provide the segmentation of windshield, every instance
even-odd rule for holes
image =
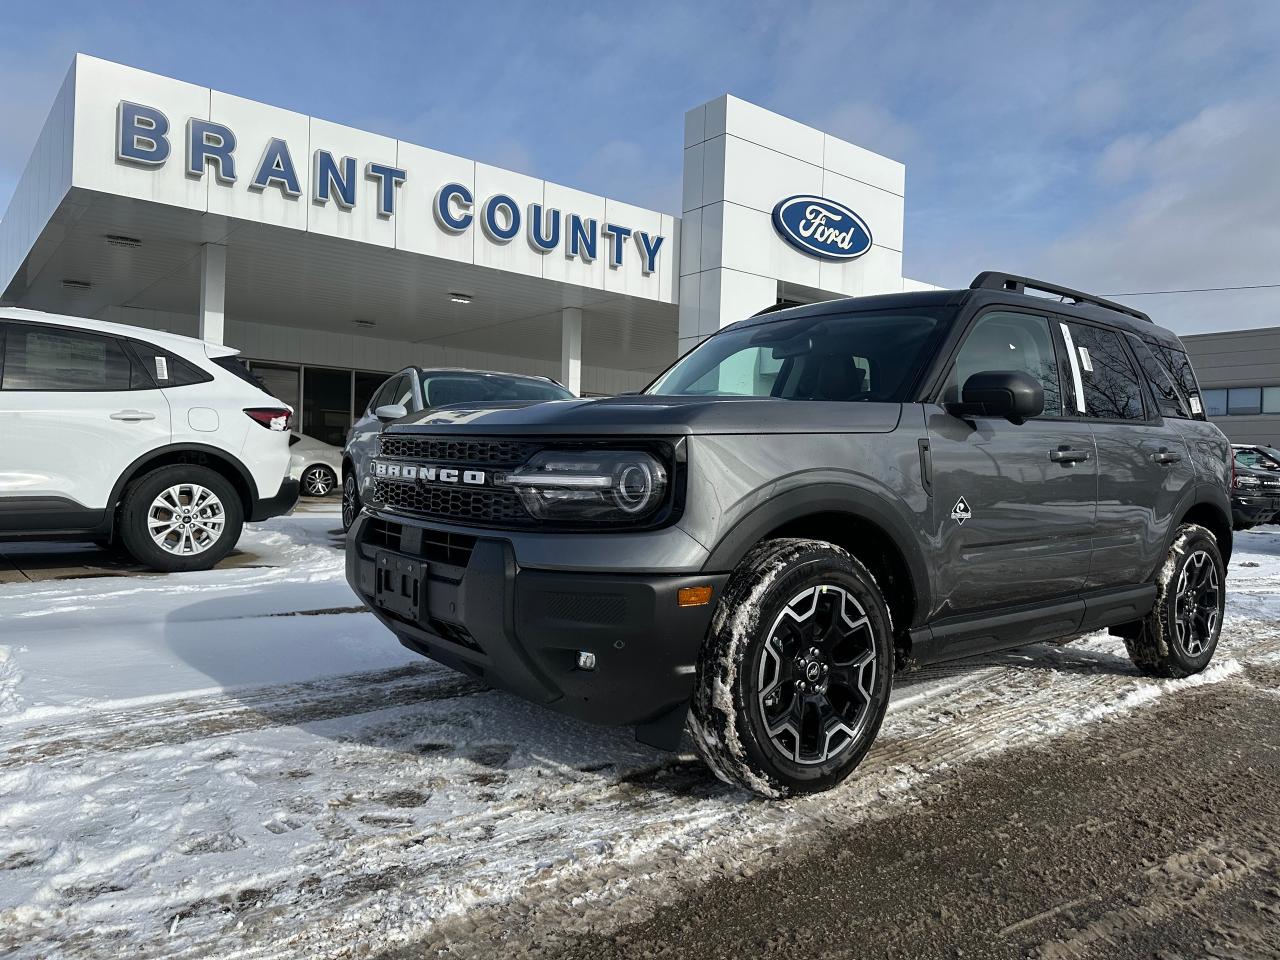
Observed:
[[[766,397],[800,400],[901,402],[906,399],[955,313],[954,306],[810,316],[753,325],[715,335],[689,353],[646,389],[647,394]]]
[[[532,403],[573,398],[573,394],[565,388],[551,381],[500,374],[457,372],[442,373],[423,373],[422,378],[424,405],[429,408],[462,403],[493,402],[521,402]]]
[[[1257,468],[1265,470],[1275,470],[1280,469],[1280,452],[1265,447],[1237,450],[1235,454],[1235,460],[1238,465],[1250,468]]]

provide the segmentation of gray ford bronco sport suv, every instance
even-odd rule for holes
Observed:
[[[487,409],[482,404],[433,410],[391,425],[381,436],[348,543],[347,579],[379,619],[409,648],[507,691],[583,720],[633,726],[643,742],[675,750],[686,727],[698,752],[722,779],[771,798],[824,789],[844,779],[868,752],[886,711],[895,669],[1110,627],[1142,673],[1170,678],[1204,670],[1218,642],[1232,540],[1229,442],[1204,416],[1196,380],[1179,339],[1136,310],[1064,287],[986,272],[966,290],[918,292],[840,300],[769,312],[726,327],[689,352],[639,395]]]

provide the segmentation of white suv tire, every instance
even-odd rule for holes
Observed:
[[[210,569],[230,553],[238,541],[243,525],[243,506],[239,495],[227,478],[206,467],[180,464],[158,468],[133,481],[126,491],[120,512],[119,535],[126,550],[141,564],[161,572],[197,571]]]

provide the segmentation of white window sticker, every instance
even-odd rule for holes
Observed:
[[[1191,408],[1193,414],[1198,415],[1202,414],[1202,409],[1200,399],[1198,396],[1191,396],[1189,400]]]
[[[1060,327],[1067,350],[1068,357],[1072,371],[1077,409],[1079,413],[1086,413],[1086,408],[1082,379],[1079,363],[1077,359],[1073,341],[1069,328],[1065,323],[1060,323]]]
[[[1092,373],[1094,369],[1091,360],[1088,348],[1082,345],[1078,347],[1082,367],[1087,372]]]
[[[155,362],[156,378],[160,381],[168,381],[169,375],[167,364],[167,358],[163,356],[155,356]]]

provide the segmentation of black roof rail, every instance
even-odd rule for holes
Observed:
[[[1100,297],[1051,283],[994,271],[986,271],[979,274],[970,285],[970,289],[991,289],[1022,293],[1028,288],[1070,299],[1078,303],[1087,303],[1122,313],[1147,322],[1153,322],[1148,314],[1134,308]]]
[[[806,305],[798,301],[791,301],[783,299],[776,302],[762,309],[751,315],[751,318],[757,317],[793,308],[794,307]]]

